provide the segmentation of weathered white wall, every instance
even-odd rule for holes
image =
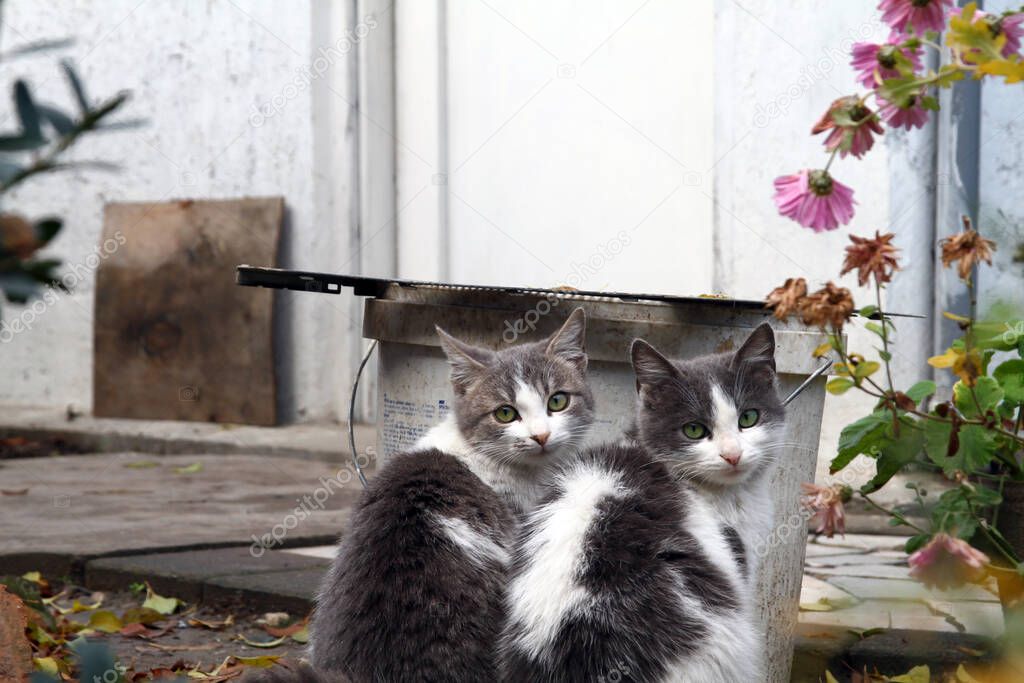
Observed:
[[[1024,317],[1024,203],[1024,118],[1020,115],[1024,105],[1024,92],[1019,85],[1007,86],[1000,82],[987,82],[982,85],[979,167],[979,231],[998,243],[993,269],[982,268],[979,277],[983,310],[997,303],[1008,305],[1018,319]],[[1005,0],[986,2],[987,11],[998,12],[1019,7],[1016,3]],[[1024,329],[1017,332],[1024,337]]]
[[[503,0],[488,3],[450,0],[439,13],[407,0],[397,4],[398,58],[397,84],[399,145],[397,151],[400,273],[410,277],[446,277],[457,282],[546,286],[569,284],[581,289],[699,293],[711,290],[711,169],[713,165],[713,10],[711,2],[629,1],[527,3]]]
[[[4,209],[35,217],[53,213],[65,218],[65,230],[46,252],[69,263],[80,263],[99,241],[103,203],[111,201],[156,201],[177,198],[226,198],[250,195],[284,195],[289,211],[283,244],[283,264],[313,270],[338,270],[347,259],[350,219],[352,116],[344,96],[348,92],[350,45],[339,40],[351,22],[347,3],[295,0],[284,5],[246,0],[147,0],[110,0],[102,3],[10,1],[4,3],[3,47],[8,49],[35,40],[67,36],[77,40],[71,49],[5,63],[0,85],[5,99],[14,75],[27,76],[40,100],[73,107],[57,66],[59,56],[73,59],[94,99],[128,88],[134,95],[122,116],[149,120],[143,128],[88,137],[72,152],[72,158],[112,160],[123,166],[121,172],[77,171],[34,179],[6,197]],[[0,347],[0,401],[91,408],[93,276],[35,319],[32,329]],[[345,344],[351,305],[340,298],[284,293],[278,305],[279,342],[285,354],[279,383],[283,419],[314,419],[335,416],[348,365],[337,361]],[[319,47],[335,48],[322,77],[308,77]],[[19,307],[4,305],[5,319],[25,314]]]

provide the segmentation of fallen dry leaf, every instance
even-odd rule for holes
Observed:
[[[215,621],[211,620],[207,621],[201,620],[197,618],[191,618],[186,622],[191,626],[205,628],[211,630],[221,630],[234,624],[234,615],[229,615],[226,619],[219,621]]]
[[[157,594],[147,582],[146,585],[147,593],[147,597],[142,606],[144,608],[151,609],[161,614],[166,615],[172,614],[177,610],[179,606],[183,606],[184,602],[177,598],[161,596]]]
[[[270,635],[279,638],[285,636],[290,636],[302,630],[306,627],[305,621],[299,621],[287,626],[281,627],[267,625],[263,625],[263,629]]]
[[[290,620],[289,614],[284,612],[269,612],[271,613],[266,613],[256,621],[257,624],[278,627],[286,625]]]
[[[5,490],[0,490],[0,494],[7,496],[19,496],[26,495],[29,491],[28,487],[23,489],[13,490],[3,489]]]

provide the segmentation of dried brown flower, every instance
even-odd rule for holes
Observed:
[[[956,261],[959,278],[968,280],[975,265],[983,261],[991,266],[992,260],[992,255],[996,248],[996,244],[992,241],[981,237],[979,233],[971,228],[970,220],[965,217],[964,222],[965,229],[960,233],[952,237],[941,239],[940,244],[942,252],[941,257],[944,267],[950,267]]]
[[[845,516],[844,503],[850,500],[852,492],[848,486],[837,484],[826,486],[820,486],[808,483],[801,483],[802,491],[801,504],[804,509],[812,513],[809,521],[814,528],[816,533],[825,535],[830,538],[837,532],[845,536]]]
[[[33,225],[23,217],[13,214],[1,214],[0,219],[0,254],[6,252],[24,260],[33,254],[41,245]]]
[[[766,307],[774,310],[774,316],[780,320],[784,320],[791,314],[799,311],[801,303],[807,292],[806,281],[802,278],[788,278],[783,285],[772,290],[766,298]]]
[[[830,324],[838,330],[852,316],[854,309],[854,302],[849,290],[828,282],[822,289],[808,296],[802,300],[799,311],[805,324],[823,327]]]
[[[866,285],[870,277],[874,277],[877,284],[881,285],[891,281],[894,271],[900,269],[895,255],[899,250],[890,243],[895,234],[889,233],[882,235],[877,231],[874,238],[861,237],[854,235],[850,235],[851,245],[846,247],[846,256],[840,276],[857,269],[858,284],[862,286]]]

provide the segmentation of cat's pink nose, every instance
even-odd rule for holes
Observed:
[[[738,451],[732,451],[728,452],[724,452],[720,454],[723,459],[732,466],[735,467],[737,466],[742,456],[742,452]]]
[[[538,434],[533,434],[530,438],[540,445],[544,446],[548,440],[550,436],[550,432],[546,432]]]

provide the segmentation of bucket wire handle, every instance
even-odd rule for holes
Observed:
[[[374,340],[364,355],[358,367],[354,380],[351,393],[348,420],[348,435],[352,461],[364,490],[367,486],[367,480],[358,459],[355,442],[354,427],[354,414],[358,388],[361,376],[366,365],[377,346],[377,340]]]
[[[782,405],[785,406],[791,402],[800,394],[816,379],[826,372],[831,367],[833,362],[831,358],[827,358],[825,363],[810,375],[783,401]]]

